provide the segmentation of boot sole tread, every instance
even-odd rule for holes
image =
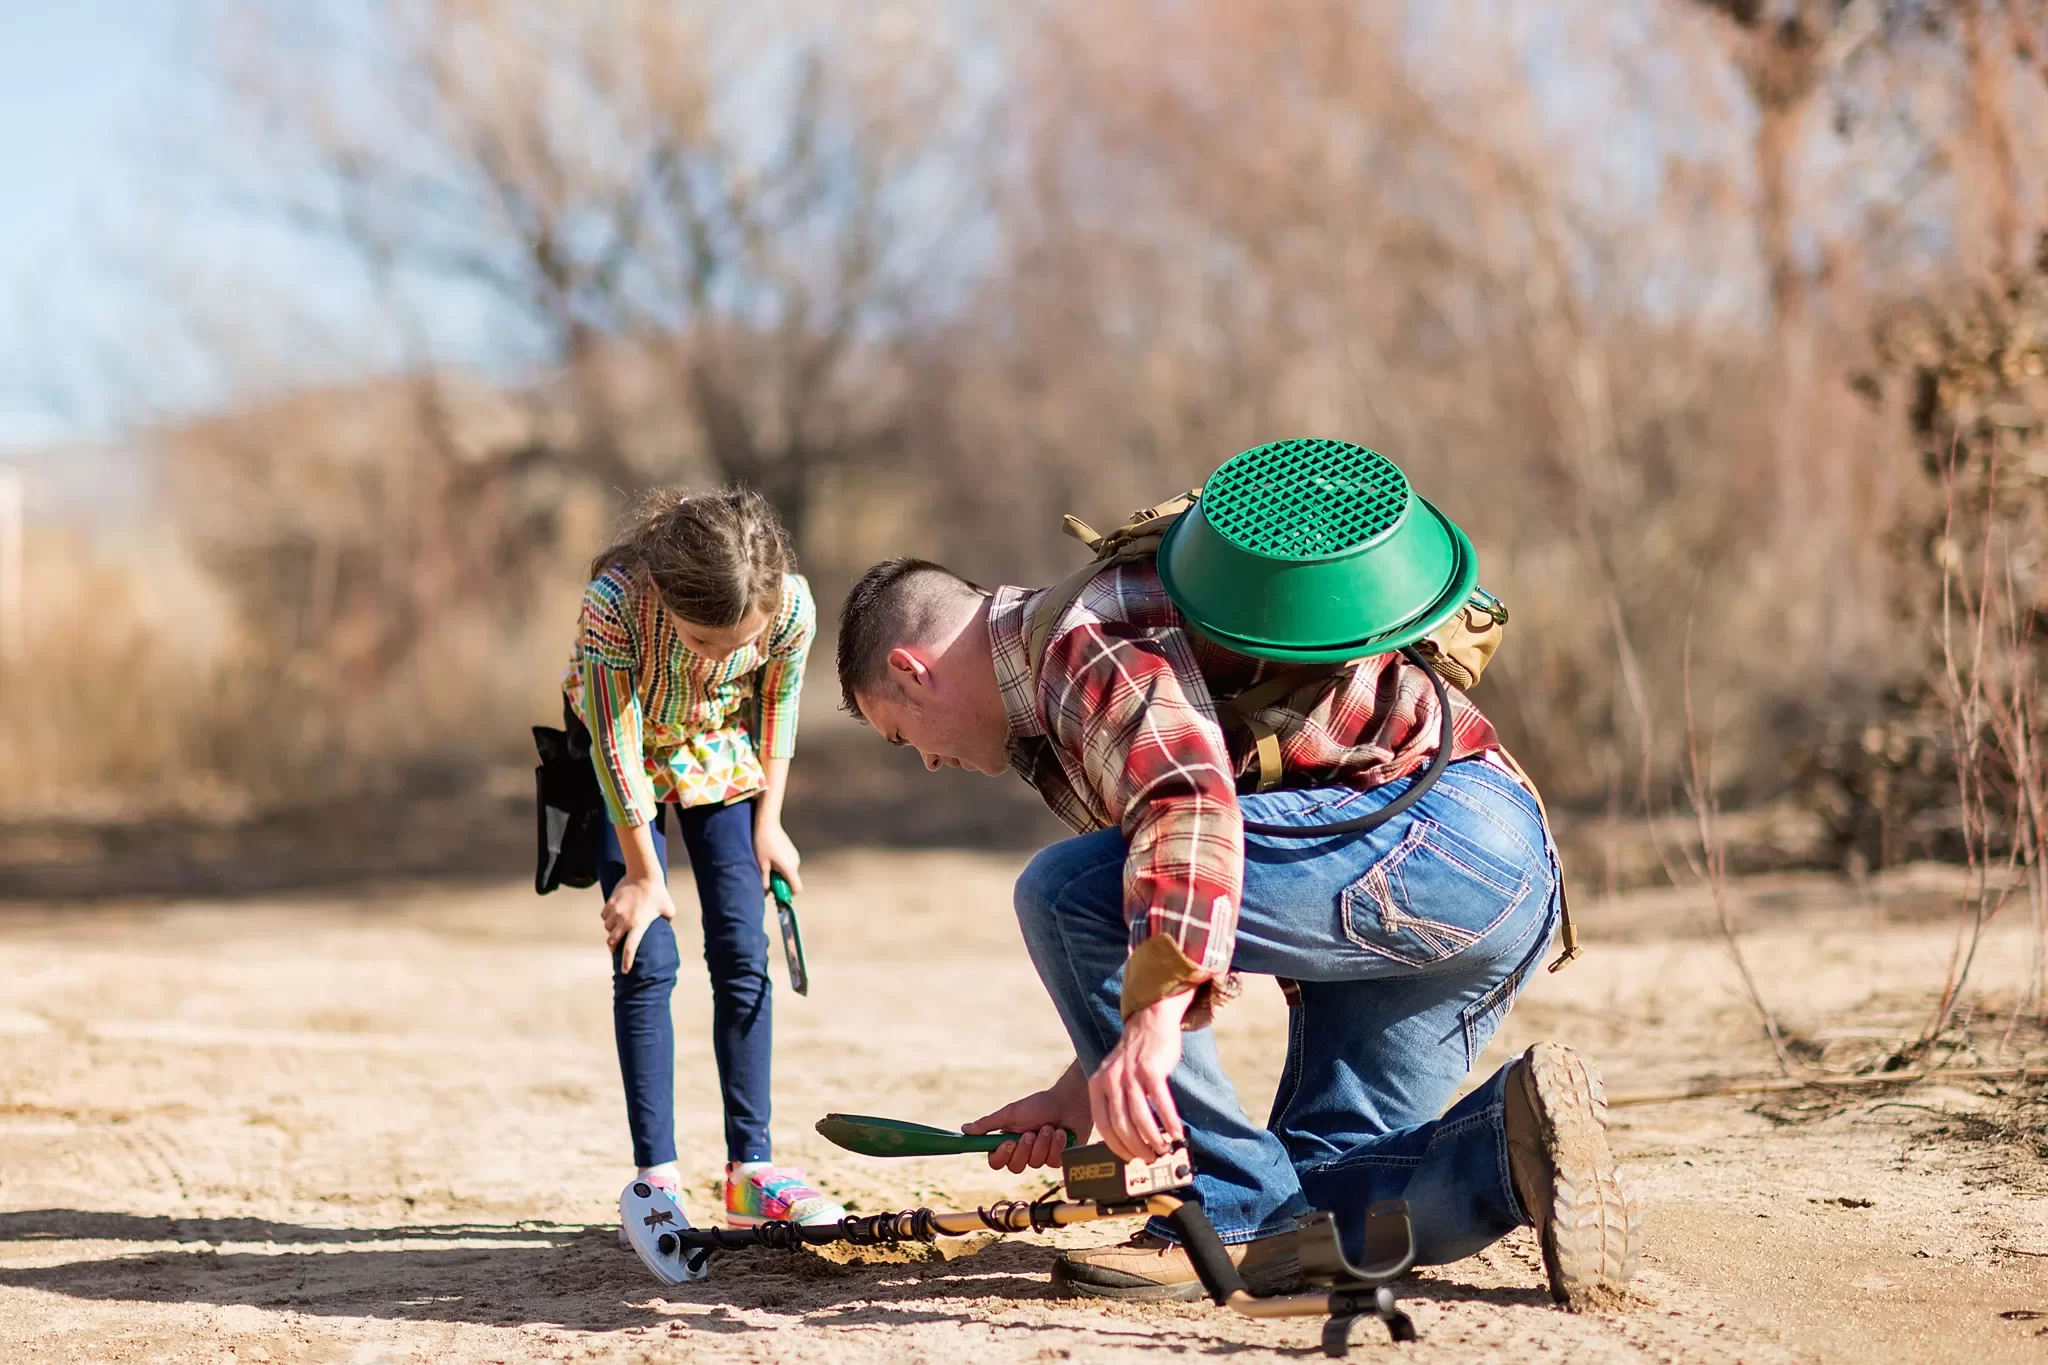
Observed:
[[[1635,1275],[1642,1251],[1643,1214],[1639,1197],[1614,1158],[1606,1137],[1607,1104],[1599,1073],[1568,1047],[1547,1043],[1533,1046],[1526,1055],[1537,1100],[1535,1108],[1552,1165],[1551,1211],[1541,1234],[1552,1297],[1577,1312],[1610,1305]]]

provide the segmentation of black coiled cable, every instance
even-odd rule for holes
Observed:
[[[998,1233],[1010,1233],[1024,1230],[1014,1226],[1013,1221],[1019,1211],[1025,1211],[1031,1231],[1042,1232],[1058,1227],[1056,1212],[1060,1205],[1058,1200],[1005,1200],[975,1210],[985,1226]]]
[[[754,1247],[792,1252],[806,1245],[841,1243],[865,1247],[893,1247],[908,1241],[931,1243],[943,1235],[956,1235],[938,1227],[939,1212],[926,1206],[914,1210],[858,1217],[850,1215],[831,1225],[809,1226],[787,1222],[768,1222],[744,1229],[686,1229],[673,1234],[683,1246],[727,1250]],[[975,1210],[986,1228],[1002,1234],[1025,1230],[1013,1225],[1018,1212],[1024,1211],[1031,1231],[1042,1232],[1058,1227],[1057,1212],[1061,1206],[1058,1200],[1007,1200]]]
[[[1378,828],[1407,810],[1431,788],[1452,761],[1455,737],[1454,719],[1448,689],[1443,679],[1411,645],[1399,651],[1403,656],[1422,667],[1433,685],[1441,711],[1441,730],[1438,748],[1430,763],[1405,792],[1378,809],[1357,818],[1320,825],[1301,826],[1244,821],[1244,829],[1248,833],[1284,838],[1313,839],[1366,832]]]

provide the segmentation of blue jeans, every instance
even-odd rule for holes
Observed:
[[[723,1100],[728,1161],[769,1160],[772,988],[768,974],[763,892],[753,844],[753,801],[747,801],[686,808],[663,802],[657,809],[673,821],[684,839],[700,900],[705,959],[713,991],[713,1047]],[[615,953],[613,985],[615,1034],[636,1166],[645,1167],[674,1161],[674,1035],[669,1003],[679,967],[679,953],[671,923],[663,917],[646,930],[630,972],[619,972]],[[626,872],[616,829],[609,826],[599,866],[600,885],[607,899]],[[651,828],[658,862],[666,869],[666,844],[659,812]]]
[[[1225,1242],[1240,1242],[1288,1229],[1311,1208],[1333,1211],[1351,1254],[1359,1254],[1365,1208],[1396,1196],[1409,1201],[1421,1264],[1440,1264],[1467,1257],[1527,1221],[1512,1188],[1503,1123],[1504,1069],[1445,1112],[1447,1104],[1542,956],[1556,927],[1558,881],[1551,843],[1532,797],[1510,776],[1482,760],[1454,762],[1416,806],[1375,831],[1314,841],[1249,835],[1234,969],[1297,982],[1286,1061],[1269,1120],[1261,1127],[1241,1110],[1208,1029],[1189,1031],[1170,1087],[1189,1134],[1199,1200]],[[1060,1013],[1082,1066],[1092,1071],[1121,1035],[1120,987],[1128,946],[1122,907],[1126,840],[1113,828],[1062,842],[1038,853],[1016,885],[1016,907],[1029,952]],[[1321,824],[1367,812],[1406,790],[1402,781],[1366,792],[1345,788],[1273,792],[1240,798],[1247,818],[1266,823]]]

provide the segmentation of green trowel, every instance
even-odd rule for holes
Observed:
[[[777,870],[771,873],[770,889],[775,904],[791,987],[796,994],[807,996],[809,980],[800,925],[794,905],[792,888],[781,872]]]
[[[1004,1143],[1019,1138],[1019,1133],[1007,1132],[973,1135],[897,1119],[834,1113],[816,1122],[816,1131],[840,1147],[864,1155],[879,1157],[900,1157],[944,1155],[993,1151]],[[1074,1141],[1069,1133],[1067,1146]]]

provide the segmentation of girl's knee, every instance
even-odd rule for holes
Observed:
[[[764,964],[747,969],[724,974],[714,974],[712,978],[712,991],[715,1004],[744,1011],[752,1011],[773,998],[773,985]]]
[[[720,991],[731,989],[754,990],[757,983],[764,987],[768,981],[767,960],[767,941],[764,937],[743,943],[706,940],[704,957],[705,965],[714,989]]]
[[[633,966],[630,971],[620,972],[615,965],[614,980],[616,989],[638,992],[672,988],[678,974],[679,956],[672,927],[666,918],[661,918],[648,928],[635,950]]]
[[[703,921],[703,958],[714,982],[727,976],[751,973],[764,975],[770,939],[763,923],[763,913],[758,898],[749,905],[744,899],[728,897],[720,902],[715,912],[706,914]],[[744,911],[736,909],[736,905],[745,905]]]

